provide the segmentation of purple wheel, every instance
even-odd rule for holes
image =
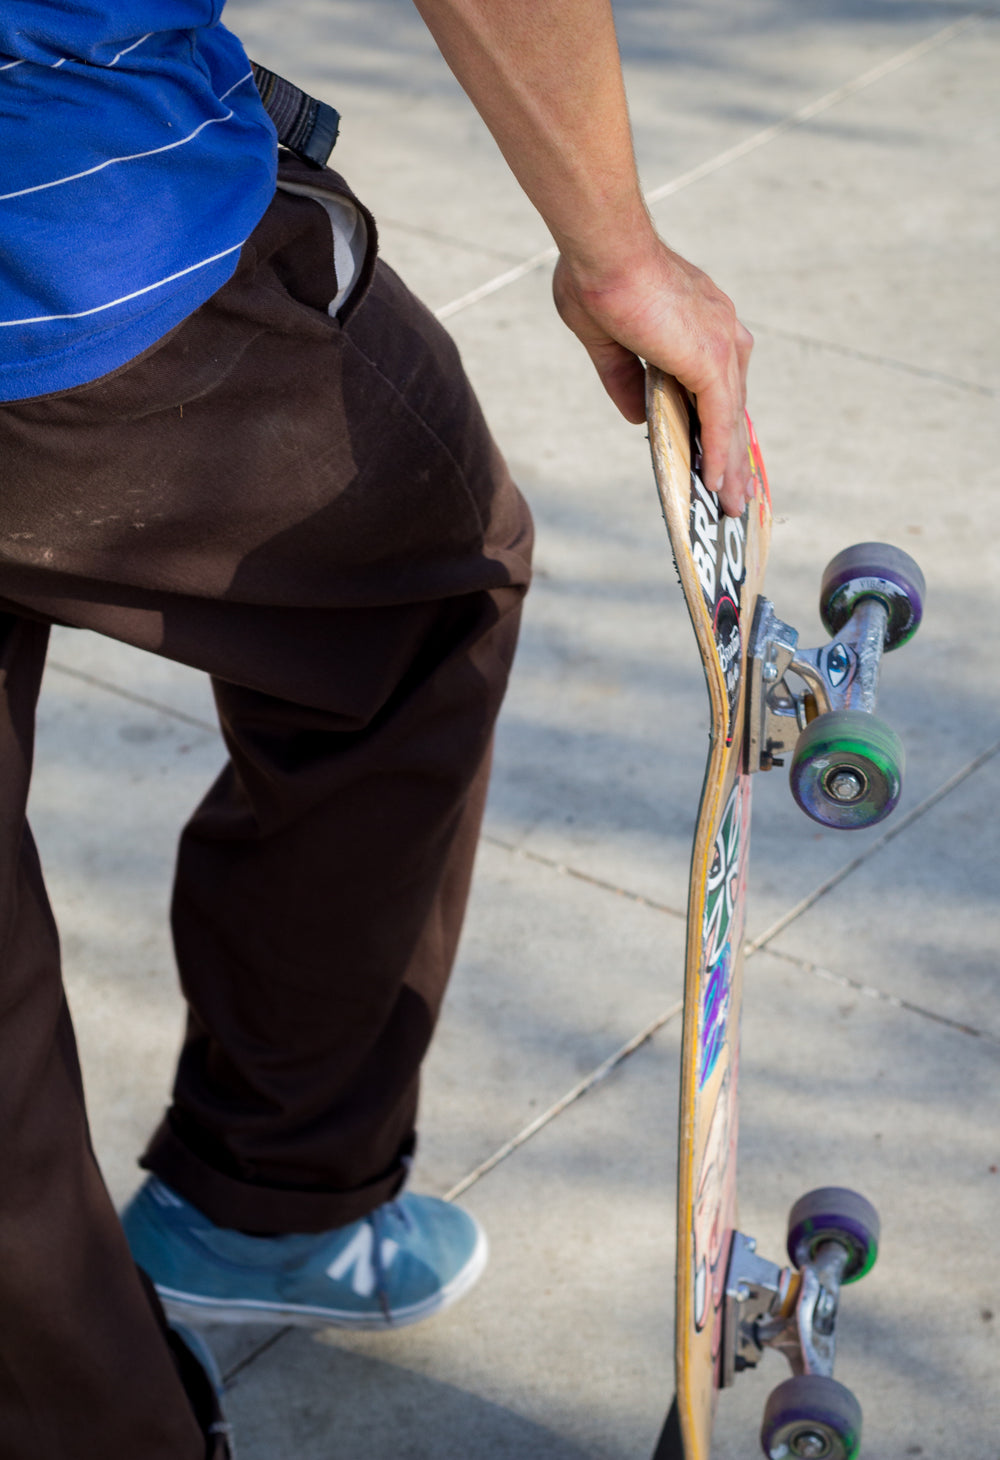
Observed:
[[[862,1416],[860,1406],[851,1391],[833,1379],[817,1375],[798,1375],[784,1382],[773,1391],[766,1404],[761,1431],[761,1446],[768,1460],[854,1460],[859,1453]]]
[[[832,1187],[813,1190],[803,1196],[793,1205],[788,1218],[787,1251],[792,1261],[798,1268],[812,1258],[824,1242],[835,1241],[845,1247],[851,1255],[841,1281],[846,1284],[860,1279],[871,1269],[877,1257],[880,1232],[880,1221],[877,1211],[863,1196],[849,1189]]]
[[[915,560],[902,550],[884,543],[861,543],[843,550],[830,561],[823,573],[820,595],[820,611],[823,622],[831,636],[835,636],[847,622],[857,603],[866,598],[878,598],[885,606],[889,616],[885,646],[887,651],[904,643],[913,636],[921,620],[926,589],[924,577]]]
[[[901,794],[905,755],[903,745],[895,731],[876,716],[855,710],[835,710],[815,717],[801,734],[794,749],[789,772],[791,791],[797,803],[811,818],[834,829],[858,829],[877,824],[895,808]]]

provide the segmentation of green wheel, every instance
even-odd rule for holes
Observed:
[[[905,756],[900,738],[886,723],[862,711],[836,710],[816,717],[803,731],[795,747],[790,768],[790,782],[794,798],[807,815],[826,826],[839,829],[857,829],[877,824],[893,810],[900,797]]]

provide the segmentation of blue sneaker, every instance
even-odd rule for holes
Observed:
[[[467,1212],[440,1199],[405,1194],[358,1221],[325,1233],[257,1237],[217,1226],[157,1178],[149,1177],[122,1213],[122,1221],[135,1261],[151,1276],[170,1321],[273,1323],[370,1329],[403,1326],[429,1317],[462,1297],[483,1273],[489,1252],[485,1233]]]

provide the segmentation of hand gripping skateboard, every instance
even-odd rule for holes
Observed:
[[[823,574],[819,606],[832,641],[816,650],[800,649],[796,631],[778,619],[762,591],[771,530],[771,501],[759,445],[749,427],[755,495],[740,519],[727,518],[701,480],[698,423],[694,407],[674,379],[649,370],[647,408],[655,476],[673,553],[702,660],[711,706],[710,745],[692,851],[687,921],[679,1128],[675,1348],[676,1396],[653,1460],[709,1460],[717,1395],[770,1347],[784,1351],[793,1372],[766,1403],[760,1438],[768,1460],[854,1460],[860,1445],[860,1408],[852,1393],[832,1377],[840,1287],[867,1273],[876,1256],[880,1223],[872,1205],[852,1190],[830,1187],[808,1192],[788,1216],[788,1267],[765,1261],[738,1228],[736,1178],[742,955],[753,773],[790,762],[791,791],[804,812],[825,826],[848,829],[872,825],[890,812],[899,799],[904,757],[896,732],[874,715],[881,655],[912,637],[921,617],[925,583],[910,556],[885,544],[861,544],[837,554]]]

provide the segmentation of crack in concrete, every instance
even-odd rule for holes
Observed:
[[[845,975],[841,974],[793,954],[770,948],[769,955],[784,961],[824,981],[859,992],[866,997],[918,1015],[933,1022],[965,1035],[982,1040],[1000,1048],[1000,1037],[988,1031],[979,1029],[943,1014]]]
[[[509,250],[499,249],[470,240],[465,239],[424,226],[416,225],[388,217],[380,213],[378,223],[380,228],[394,228],[409,235],[422,238],[485,258],[492,258],[510,264],[518,264],[520,256]]]
[[[972,775],[984,766],[1000,752],[999,740],[970,761],[909,812],[893,822],[889,829],[874,841],[861,853],[839,869],[756,938],[747,943],[745,952],[748,956],[763,948],[845,879],[923,816]]]
[[[637,905],[647,907],[675,918],[685,919],[686,912],[644,896],[606,879],[601,878],[542,854],[505,840],[491,833],[483,832],[480,840],[507,852],[515,858],[527,860],[544,867],[560,875],[566,875],[601,890],[609,892]]]
[[[223,1380],[224,1388],[228,1388],[238,1375],[280,1342],[288,1334],[292,1331],[292,1325],[286,1325],[275,1332],[256,1346],[252,1351],[223,1372]]]
[[[999,393],[997,389],[932,369],[911,364],[905,361],[777,327],[746,320],[747,327],[753,333],[801,344],[809,348],[927,379],[994,400]]]
[[[112,683],[63,663],[49,659],[47,663],[47,668],[93,687],[103,690],[142,707],[150,709],[186,724],[219,735],[219,727],[217,723],[204,720],[173,708],[152,698],[137,694]]]
[[[655,1033],[679,1016],[683,1010],[683,1000],[679,1000],[640,1031],[513,1137],[499,1147],[487,1158],[462,1178],[446,1192],[443,1199],[447,1201],[455,1200],[483,1177],[601,1082],[651,1039]]]

